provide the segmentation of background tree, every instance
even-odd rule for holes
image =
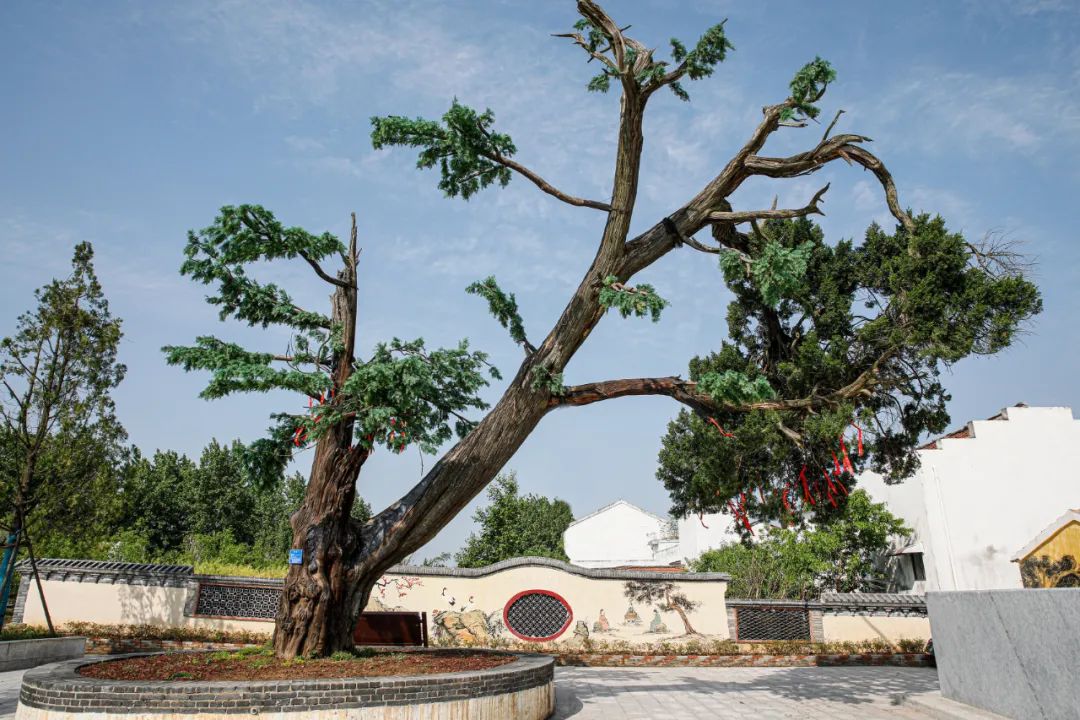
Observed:
[[[564,546],[563,534],[574,518],[569,504],[562,500],[533,495],[520,496],[515,473],[511,472],[497,477],[488,490],[488,505],[477,509],[472,518],[480,529],[479,534],[470,534],[465,545],[456,555],[457,566],[471,568],[481,567],[511,558],[528,556],[545,557],[568,561]]]
[[[32,543],[25,531],[41,501],[68,493],[78,495],[84,484],[91,484],[105,466],[113,460],[125,433],[115,416],[111,392],[124,378],[125,367],[116,360],[121,333],[120,320],[113,317],[93,268],[91,244],[83,242],[75,247],[70,276],[53,281],[35,292],[37,307],[19,317],[14,334],[0,341],[0,379],[4,393],[1,405],[4,458],[0,490],[10,536],[15,543],[26,542],[32,554]]]
[[[770,527],[754,542],[734,543],[705,552],[689,564],[695,572],[726,572],[732,576],[727,591],[731,598],[808,599],[817,597],[823,589],[839,592],[865,592],[880,591],[889,578],[886,560],[895,540],[908,537],[911,531],[881,503],[873,503],[865,490],[855,490],[847,499],[842,512],[836,513],[826,525],[801,528]]]
[[[751,599],[810,599],[819,596],[819,577],[825,570],[824,565],[830,560],[821,558],[810,545],[804,541],[803,533],[791,529],[772,527],[763,532],[761,538],[749,543],[731,543],[707,551],[689,563],[693,572],[724,572],[731,576],[727,589],[727,597]]]
[[[695,635],[700,634],[691,625],[687,613],[696,609],[700,603],[689,599],[680,591],[676,587],[673,582],[665,581],[626,581],[624,595],[633,602],[649,605],[656,605],[661,611],[668,612],[672,611],[678,614],[682,622],[686,635]]]
[[[418,341],[382,343],[368,360],[356,358],[356,232],[345,249],[336,238],[285,227],[258,206],[226,207],[211,228],[190,235],[184,272],[219,289],[211,299],[225,315],[259,325],[284,324],[296,332],[291,350],[280,355],[251,351],[214,338],[200,338],[194,347],[166,349],[171,363],[212,373],[205,397],[278,388],[305,394],[318,405],[310,414],[294,410],[251,455],[254,465],[285,464],[298,442],[316,447],[303,507],[293,515],[293,547],[303,549],[305,562],[289,569],[277,619],[275,645],[279,655],[326,654],[349,646],[353,624],[381,573],[428,542],[491,481],[549,411],[627,396],[664,394],[728,425],[760,428],[819,457],[856,416],[875,433],[869,441],[870,461],[898,478],[912,467],[914,428],[937,426],[946,418],[942,405],[910,403],[916,386],[936,385],[933,368],[975,352],[993,352],[1008,344],[1018,325],[1040,307],[1036,288],[933,219],[912,217],[902,208],[892,176],[859,134],[832,134],[840,115],[802,152],[782,158],[761,154],[772,134],[808,126],[836,73],[819,57],[794,73],[786,99],[762,109],[762,120],[719,172],[682,205],[634,237],[629,236],[638,192],[646,105],[665,87],[683,101],[689,96],[683,82],[709,77],[731,48],[723,23],[707,29],[692,47],[673,39],[668,59],[632,37],[593,0],[578,0],[579,21],[566,37],[601,68],[588,89],[621,94],[611,197],[598,201],[566,193],[518,161],[511,137],[494,129],[494,114],[453,102],[441,121],[393,116],[372,119],[372,145],[417,147],[419,168],[437,168],[445,194],[466,198],[518,174],[558,201],[605,215],[596,253],[557,321],[539,342],[530,337],[513,297],[490,278],[471,286],[524,352],[523,360],[490,412],[476,423],[465,413],[484,408],[478,396],[487,358],[466,348],[427,352]],[[679,248],[719,257],[726,284],[736,292],[745,320],[735,322],[736,340],[696,376],[616,379],[565,387],[562,372],[611,307],[624,317],[658,317],[666,303],[654,288],[629,283],[634,276]],[[827,185],[801,207],[735,211],[728,199],[748,180],[804,177],[839,159],[872,172],[898,224],[893,232],[873,227],[866,237],[865,261],[852,262],[862,303],[873,302],[873,314],[852,318],[852,279],[839,264],[814,265],[817,257],[847,256],[855,248],[804,243],[766,224],[818,214]],[[402,497],[361,525],[349,518],[360,468],[373,447],[415,443],[432,452],[455,431],[464,436]],[[281,288],[258,283],[245,274],[249,262],[279,259],[301,259],[335,289],[330,316],[299,308]],[[685,511],[711,510],[719,495],[687,494]],[[785,324],[785,306],[805,303],[808,315]],[[769,473],[769,479],[788,478],[800,468],[787,451],[788,472]],[[333,276],[320,263],[338,257],[344,267]],[[739,475],[747,487],[762,478]],[[709,228],[711,241],[694,237]]]
[[[894,540],[910,537],[911,531],[900,519],[891,514],[883,503],[874,503],[864,490],[856,490],[847,499],[844,510],[837,518],[808,534],[812,550],[823,560],[823,570],[817,575],[822,588],[838,592],[879,591],[889,578],[885,555],[892,549]]]

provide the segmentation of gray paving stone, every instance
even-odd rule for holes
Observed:
[[[556,669],[557,709],[553,720],[631,720],[660,717],[670,720],[796,720],[929,720],[930,716],[902,701],[905,696],[933,693],[939,689],[934,669],[916,668],[871,667],[841,668],[560,668]]]

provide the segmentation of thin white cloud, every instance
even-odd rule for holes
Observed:
[[[996,77],[964,72],[947,72],[939,68],[923,67],[913,71],[912,75],[898,82],[874,102],[869,116],[886,129],[894,146],[900,143],[932,154],[959,148],[971,155],[990,157],[999,152],[1027,153],[1037,160],[1049,160],[1066,148],[1075,153],[1080,135],[1080,100],[1072,87],[1060,83],[1061,77]]]

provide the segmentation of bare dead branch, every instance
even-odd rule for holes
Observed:
[[[864,394],[878,383],[878,376],[881,365],[894,354],[887,350],[865,371],[849,384],[827,394],[815,394],[802,398],[768,400],[749,403],[730,403],[718,402],[711,397],[697,390],[697,383],[674,376],[654,378],[635,378],[604,381],[567,387],[561,395],[551,397],[548,404],[549,408],[568,406],[582,406],[622,397],[653,395],[669,396],[700,413],[731,412],[746,413],[756,411],[814,411],[835,406]]]
[[[349,284],[341,280],[326,273],[314,258],[301,250],[298,254],[308,263],[319,277],[328,283],[344,288],[350,288]]]
[[[833,120],[827,127],[820,142],[819,141],[819,146],[823,144],[827,141],[829,135],[839,120],[841,116],[845,111],[841,109],[837,111],[837,112]]]
[[[712,222],[727,222],[736,224],[766,219],[790,219],[813,214],[825,215],[819,206],[823,196],[830,189],[830,183],[818,190],[807,205],[801,208],[791,209],[776,209],[774,204],[774,208],[769,210],[722,212],[712,212],[706,218]]]
[[[554,37],[563,38],[567,38],[572,40],[590,55],[590,60],[595,59],[599,60],[617,74],[619,69],[612,60],[608,57],[604,53],[610,50],[610,45],[606,48],[598,50],[592,50],[584,38],[580,33],[560,33],[551,35]]]
[[[858,164],[874,173],[884,189],[888,206],[894,217],[910,232],[914,232],[914,223],[905,211],[900,207],[895,182],[884,164],[875,156],[857,143],[868,142],[871,138],[846,133],[824,141],[810,151],[783,158],[752,156],[746,158],[745,167],[750,174],[779,178],[790,178],[814,172],[829,162],[839,158],[851,164]]]
[[[610,211],[611,207],[608,203],[576,197],[565,193],[552,185],[536,173],[517,162],[498,153],[484,154],[484,156],[520,174],[532,182],[544,192],[564,202],[574,206],[591,208],[603,211]]]
[[[1023,241],[1008,237],[999,231],[988,231],[982,240],[974,243],[965,242],[972,259],[982,270],[995,277],[1019,277],[1029,275],[1035,268],[1035,261],[1023,251]]]

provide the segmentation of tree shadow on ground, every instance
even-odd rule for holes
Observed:
[[[845,705],[900,704],[906,696],[937,691],[939,687],[936,670],[927,668],[875,667],[745,668],[567,668],[558,668],[556,675],[558,710],[554,718],[569,718],[581,711],[586,704],[624,693],[642,693],[654,695],[669,693],[714,696],[719,700],[726,694],[767,694],[793,702],[821,700]]]

